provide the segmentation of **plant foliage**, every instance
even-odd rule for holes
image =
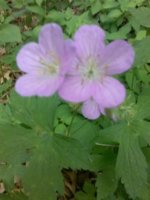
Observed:
[[[150,197],[150,137],[150,20],[150,3],[146,0],[136,0],[132,1],[128,0],[88,0],[84,1],[76,0],[53,1],[39,0],[18,0],[8,1],[0,0],[0,97],[0,102],[5,102],[0,104],[0,199],[5,200],[55,200],[64,194],[65,186],[63,172],[64,169],[77,171],[82,170],[94,173],[94,181],[85,181],[81,189],[74,192],[75,199],[80,200],[123,200],[127,199],[140,200],[148,200]],[[117,77],[123,82],[127,89],[127,97],[125,102],[117,108],[110,110],[106,110],[107,114],[94,121],[89,121],[81,116],[77,105],[69,105],[60,100],[57,95],[45,98],[41,97],[35,97],[25,98],[18,95],[12,89],[14,83],[15,75],[18,76],[18,72],[15,61],[17,52],[23,44],[37,39],[40,28],[43,24],[55,22],[62,26],[65,33],[65,37],[72,36],[77,28],[83,24],[96,24],[102,26],[106,31],[106,42],[117,39],[126,39],[132,44],[135,50],[135,62],[133,68],[123,75]],[[9,68],[11,72],[10,75],[4,70]],[[8,98],[6,105],[4,98]],[[5,192],[1,189],[3,185]]]

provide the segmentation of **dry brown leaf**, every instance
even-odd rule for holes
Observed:
[[[12,192],[21,192],[22,190],[22,183],[20,177],[16,176],[14,176],[14,190],[13,188]]]
[[[5,191],[5,187],[3,182],[1,180],[0,185],[0,194],[3,194]]]
[[[0,57],[5,54],[6,54],[6,49],[2,47],[0,47]]]

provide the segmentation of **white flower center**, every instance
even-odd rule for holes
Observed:
[[[52,74],[50,75],[57,74],[59,71],[59,65],[54,63],[42,63],[44,66],[42,70],[44,74],[50,74],[48,75]]]
[[[105,75],[106,67],[100,66],[100,65],[96,58],[89,56],[91,57],[88,57],[85,63],[80,65],[81,66],[80,69],[80,73],[84,81],[85,80],[102,80]]]
[[[55,75],[59,73],[60,69],[60,62],[58,57],[54,54],[51,54],[50,52],[50,59],[40,59],[40,64],[42,64],[42,66],[43,67],[39,68],[39,73],[43,75]]]

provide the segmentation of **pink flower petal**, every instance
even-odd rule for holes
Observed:
[[[41,52],[39,47],[37,43],[31,42],[33,43],[29,43],[22,47],[17,56],[17,64],[20,69],[24,72],[29,73],[34,73],[37,69],[38,68],[42,67],[42,64],[40,64],[40,58],[42,58],[43,57],[42,52]]]
[[[89,119],[93,120],[97,119],[100,115],[101,114],[99,106],[94,100],[90,99],[89,99],[83,103],[82,108],[82,113],[84,116],[85,117]]]
[[[15,88],[18,93],[23,96],[31,96],[35,95],[42,96],[49,96],[54,94],[58,88],[62,83],[63,82],[63,78],[59,78],[55,76],[53,77],[39,77],[27,74],[19,78],[16,83]]]
[[[64,39],[62,30],[60,26],[54,23],[50,23],[52,24],[47,24],[43,26],[39,35],[39,45],[41,48],[43,52],[46,56],[51,56],[55,55],[60,56],[60,57],[64,55],[63,53],[64,47]]]
[[[102,64],[106,66],[107,68],[107,73],[108,75],[119,74],[123,72],[128,70],[132,65],[134,61],[134,51],[130,44],[125,41],[121,40],[117,40],[112,42],[108,45],[107,45],[104,51],[104,54],[102,58]]]
[[[95,88],[93,90],[93,97],[98,104],[104,108],[108,108],[115,107],[119,105],[125,100],[125,96],[126,92],[125,91],[125,87],[117,80],[113,78],[109,77],[105,77],[103,80],[103,82],[97,82],[97,84],[95,84]]]
[[[104,40],[105,34],[103,30],[98,26],[94,25],[84,25],[80,27],[75,34],[74,39],[75,39],[75,43],[77,50],[78,57],[82,60],[87,58],[88,57],[93,55],[97,56],[98,53],[100,56],[102,49],[103,51],[104,45]]]
[[[76,66],[76,56],[75,52],[76,50],[74,44],[75,43],[71,40],[69,39],[65,41],[64,54],[63,58],[62,56],[62,60],[61,63],[62,61],[61,69],[62,75],[63,73],[65,74],[69,72],[69,74],[70,74],[72,70],[75,71],[73,70]]]
[[[78,76],[67,76],[65,80],[61,87],[60,86],[59,93],[60,97],[67,101],[74,102],[78,103],[86,100],[91,96],[91,85],[90,83],[86,83],[82,82],[82,79]]]

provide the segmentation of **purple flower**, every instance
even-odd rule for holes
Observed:
[[[109,108],[116,107],[124,101],[125,97],[125,89],[123,85],[117,80],[111,77],[111,76],[115,74],[119,74],[127,70],[132,66],[134,59],[134,50],[127,42],[122,40],[118,40],[114,41],[107,45],[106,46],[104,42],[105,36],[104,31],[99,27],[95,25],[84,25],[79,28],[74,37],[74,43],[76,50],[76,62],[71,66],[68,71],[67,76],[63,84],[59,90],[59,95],[65,100],[78,103],[83,101],[82,112],[84,116],[90,119],[95,119],[99,117],[101,113],[104,113],[104,108]]]
[[[17,64],[20,69],[27,74],[22,76],[17,80],[15,88],[18,93],[23,96],[30,96],[34,95],[43,96],[49,96],[55,93],[63,82],[64,80],[64,76],[67,70],[68,66],[72,65],[74,50],[72,43],[72,41],[68,40],[64,41],[63,33],[60,27],[56,24],[52,23],[53,24],[48,24],[43,26],[39,35],[38,43],[33,42],[29,43],[22,47],[17,56]]]

